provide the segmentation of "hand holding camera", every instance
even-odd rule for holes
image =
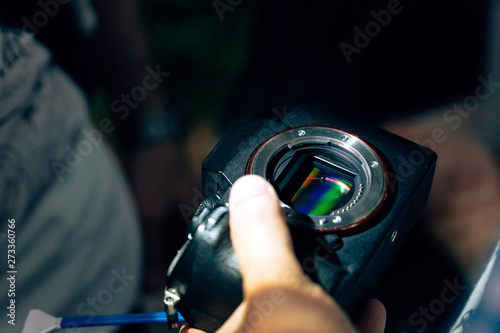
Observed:
[[[294,254],[289,231],[280,208],[278,198],[272,186],[260,177],[252,175],[240,178],[232,188],[229,200],[231,214],[230,222],[231,239],[242,271],[243,279],[244,301],[218,332],[262,332],[266,331],[281,332],[308,331],[321,332],[355,332],[354,328],[343,311],[321,287],[313,283],[303,272]],[[358,328],[362,333],[383,332],[386,312],[380,302],[371,300],[358,321]],[[184,333],[194,333],[202,331],[186,326],[180,331]]]
[[[167,315],[174,322],[178,310],[193,327],[212,333],[221,327],[240,305],[248,295],[248,281],[263,281],[259,274],[265,271],[270,287],[277,281],[285,281],[285,286],[297,286],[290,295],[304,302],[304,309],[308,306],[307,297],[324,293],[331,295],[344,311],[354,317],[368,297],[416,220],[428,197],[436,160],[435,152],[375,127],[333,116],[333,112],[318,104],[296,106],[281,122],[262,120],[236,128],[222,139],[203,163],[203,189],[207,198],[199,207],[187,230],[187,240],[169,267],[164,298]],[[266,179],[277,193],[281,210],[289,228],[290,237],[281,238],[283,234],[264,228],[256,233],[257,227],[268,220],[268,211],[255,207],[246,208],[248,216],[255,216],[255,228],[242,234],[252,241],[245,251],[235,252],[230,236],[236,232],[230,229],[229,193],[234,182],[244,174],[256,174]],[[287,249],[276,253],[287,253],[288,259],[276,258],[269,247],[260,245],[259,237]],[[245,264],[240,262],[248,253],[253,259],[252,264],[262,269],[245,271]],[[280,260],[291,265],[288,275],[278,276]],[[314,284],[304,282],[304,272]],[[277,214],[277,207],[270,211]],[[294,322],[293,317],[284,321]],[[275,297],[278,303],[279,293]]]

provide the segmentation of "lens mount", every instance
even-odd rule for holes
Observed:
[[[317,126],[304,126],[285,130],[269,138],[255,150],[247,166],[247,173],[260,175],[268,180],[276,189],[287,217],[287,221],[293,225],[322,232],[334,233],[344,231],[359,227],[370,219],[380,209],[387,195],[387,171],[382,160],[376,151],[367,143],[355,135],[336,128]]]

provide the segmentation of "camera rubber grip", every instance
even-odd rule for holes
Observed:
[[[181,299],[176,307],[190,325],[208,332],[215,332],[233,312],[243,299],[242,288],[242,281],[236,256],[232,247],[229,231],[229,215],[226,208],[222,214],[219,206],[206,217],[191,236],[192,236],[172,271],[167,276],[167,287],[176,289],[179,293]]]
[[[229,231],[229,214],[226,206],[218,206],[207,215],[192,235],[174,268],[167,277],[167,287],[176,289],[179,293],[181,301],[177,304],[177,308],[191,326],[209,332],[214,332],[222,325],[243,300],[242,281],[237,259],[231,243]],[[345,270],[336,262],[337,258],[329,243],[324,237],[316,234],[312,237],[301,236],[296,238],[292,229],[295,254],[304,271],[312,280],[320,285],[330,294],[334,294],[337,287],[346,274]]]

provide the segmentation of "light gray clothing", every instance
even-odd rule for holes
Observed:
[[[138,298],[141,275],[141,235],[133,202],[120,169],[102,134],[89,126],[86,101],[81,91],[65,73],[52,62],[50,52],[29,34],[0,26],[0,255],[1,261],[0,298],[1,306],[0,332],[21,332],[28,310],[36,307],[58,317],[65,316],[122,313],[130,311]],[[8,219],[15,219],[15,268],[16,272],[15,297],[8,296],[9,283],[7,279]],[[6,306],[13,297],[16,305],[16,326],[9,325]],[[112,332],[116,327],[90,328],[88,332]]]

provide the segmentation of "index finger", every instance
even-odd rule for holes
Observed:
[[[304,276],[301,268],[295,256],[289,231],[281,211],[278,197],[272,186],[261,177],[254,175],[249,175],[241,178],[234,184],[229,198],[230,208],[230,230],[233,247],[238,258],[243,278],[243,289],[245,293],[252,293],[267,287],[274,287],[278,285],[285,285],[289,282],[283,276],[293,274],[299,277]]]

